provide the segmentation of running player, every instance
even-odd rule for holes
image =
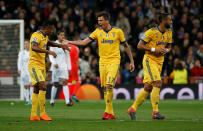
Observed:
[[[159,21],[160,22],[159,26],[150,29],[146,31],[142,38],[139,42],[137,48],[140,50],[145,50],[145,54],[143,59],[144,77],[143,84],[144,82],[144,89],[141,90],[136,99],[133,105],[127,111],[133,121],[134,120],[136,119],[135,115],[138,108],[145,100],[151,91],[151,101],[153,109],[153,113],[152,118],[155,119],[164,119],[165,117],[160,114],[158,109],[159,99],[160,88],[162,87],[161,75],[162,67],[164,59],[164,55],[170,51],[172,42],[172,30],[171,32],[170,27],[172,24],[172,18],[170,14],[160,14]]]
[[[30,85],[31,82],[29,73],[28,69],[29,53],[29,40],[25,40],[24,45],[24,50],[20,51],[18,55],[18,72],[21,77],[20,76],[21,80],[22,85],[23,83],[24,89],[24,96],[26,101],[25,105],[29,105],[33,104],[31,102],[33,90],[33,86],[32,88]]]
[[[99,63],[99,67],[101,83],[101,87],[103,88],[104,92],[104,97],[106,105],[106,108],[104,114],[102,118],[104,120],[111,119],[115,119],[112,102],[113,100],[113,87],[114,87],[117,80],[117,77],[119,70],[121,56],[120,58],[120,50],[119,48],[121,43],[123,45],[128,56],[130,60],[130,70],[133,71],[134,69],[134,62],[131,51],[128,44],[127,43],[122,30],[118,28],[110,26],[110,17],[109,13],[105,12],[100,12],[97,17],[99,26],[101,26],[99,28],[95,29],[95,31],[91,33],[89,37],[88,37],[83,40],[74,41],[70,41],[64,40],[64,44],[66,42],[71,44],[78,45],[86,45],[91,42],[91,41],[96,40],[98,41],[99,51],[100,60]]]
[[[53,106],[54,106],[54,99],[56,95],[57,89],[59,86],[59,82],[61,82],[63,87],[63,92],[65,97],[66,105],[68,106],[72,106],[73,104],[69,99],[69,90],[67,82],[69,77],[68,71],[69,73],[71,70],[71,65],[70,56],[68,51],[64,51],[63,49],[55,47],[50,47],[50,50],[55,52],[57,55],[57,57],[55,58],[51,55],[49,55],[49,56],[51,63],[51,69],[50,69],[52,72],[52,80],[53,84],[51,92],[51,96],[50,105]],[[62,42],[65,37],[65,32],[63,31],[59,31],[57,35],[58,40],[55,41],[55,43],[62,44]]]
[[[51,121],[52,119],[47,115],[45,111],[46,93],[45,79],[46,75],[45,64],[45,55],[48,54],[54,56],[52,57],[56,57],[57,56],[55,52],[47,50],[46,51],[47,46],[57,47],[62,48],[66,50],[69,50],[69,47],[67,45],[61,44],[57,44],[51,41],[50,42],[48,37],[53,33],[54,29],[54,25],[48,22],[44,22],[44,23],[40,30],[37,31],[33,33],[30,39],[30,57],[28,67],[29,72],[31,77],[32,85],[34,86],[34,90],[32,98],[32,107],[31,112],[30,121],[40,121],[38,120],[47,121]],[[40,105],[40,117],[37,116],[38,105]]]

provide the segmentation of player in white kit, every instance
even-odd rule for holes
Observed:
[[[57,55],[57,57],[55,59],[53,56],[49,55],[49,56],[51,63],[51,69],[50,69],[52,72],[52,80],[53,84],[51,92],[51,96],[50,105],[53,106],[54,106],[54,100],[56,95],[57,89],[59,87],[59,83],[60,81],[63,87],[63,92],[65,97],[66,105],[68,106],[72,106],[73,104],[69,99],[69,90],[67,81],[69,77],[68,71],[69,73],[71,70],[71,65],[70,56],[68,51],[64,51],[63,49],[55,47],[50,47],[50,50],[55,52]],[[55,43],[62,44],[62,42],[65,37],[65,32],[63,31],[59,31],[57,34],[57,39],[59,39],[55,41]]]
[[[30,86],[31,81],[30,79],[30,75],[28,69],[29,53],[29,40],[25,40],[24,45],[24,50],[20,51],[18,55],[18,72],[21,77],[20,78],[21,82],[24,86],[24,95],[26,102],[25,106],[26,105],[30,105],[32,104],[31,102],[33,90],[33,87]]]

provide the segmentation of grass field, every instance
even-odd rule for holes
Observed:
[[[37,130],[39,131],[52,130],[56,131],[61,130],[68,131],[72,130],[79,131],[99,131],[116,130],[127,131],[131,130],[138,131],[203,131],[203,101],[195,100],[166,100],[160,101],[160,105],[161,113],[166,116],[166,120],[152,120],[151,117],[152,110],[150,101],[148,100],[141,106],[137,112],[137,121],[131,121],[125,110],[131,105],[133,101],[123,100],[116,100],[114,103],[114,108],[117,119],[115,120],[100,120],[103,114],[104,108],[104,104],[103,100],[84,100],[79,103],[75,103],[74,107],[66,107],[63,101],[56,101],[55,106],[51,108],[47,100],[46,110],[49,116],[53,118],[53,121],[49,122],[43,121],[30,122],[29,118],[31,106],[25,106],[23,101],[14,101],[14,105],[12,106],[10,101],[0,101],[0,131],[5,131],[16,130],[26,131]]]

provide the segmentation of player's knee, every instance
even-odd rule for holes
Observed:
[[[39,82],[39,90],[47,91],[46,90],[46,86],[45,82]]]
[[[148,92],[151,92],[153,87],[152,86],[151,84],[147,83],[144,85],[144,90]]]
[[[58,82],[54,82],[53,86],[54,84],[54,87],[58,87],[59,85],[59,83]]]
[[[111,91],[113,90],[113,86],[109,85],[107,85],[106,88],[106,90]]]
[[[155,81],[152,83],[153,87],[156,87],[161,88],[162,86],[162,81],[160,79],[159,81]]]

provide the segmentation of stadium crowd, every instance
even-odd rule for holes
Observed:
[[[173,35],[174,41],[171,52],[166,55],[162,73],[163,78],[170,78],[163,81],[166,83],[171,83],[170,79],[175,79],[177,74],[181,74],[186,79],[186,83],[191,82],[190,77],[198,77],[203,76],[203,70],[202,66],[203,62],[203,48],[202,35],[203,16],[201,0],[144,0],[113,0],[110,2],[107,0],[35,0],[20,0],[14,2],[10,0],[0,0],[0,19],[24,19],[25,23],[25,38],[29,39],[32,33],[38,29],[44,20],[52,21],[55,25],[54,35],[50,38],[55,41],[57,32],[62,29],[66,30],[66,35],[69,40],[74,40],[83,39],[90,35],[90,34],[97,26],[96,14],[100,11],[105,10],[111,13],[111,25],[121,28],[124,32],[130,46],[131,46],[135,64],[135,72],[129,72],[129,66],[127,54],[124,53],[124,50],[121,46],[121,61],[120,74],[117,83],[127,84],[130,83],[142,83],[143,72],[142,65],[142,59],[144,52],[137,50],[137,44],[140,38],[146,30],[157,25],[159,13],[164,12],[172,13],[173,19]],[[80,72],[83,83],[92,83],[94,84],[99,83],[98,58],[97,42],[95,41],[85,47],[80,47]],[[8,42],[2,42],[0,45],[0,52],[11,48]],[[1,59],[0,67],[9,61]]]

